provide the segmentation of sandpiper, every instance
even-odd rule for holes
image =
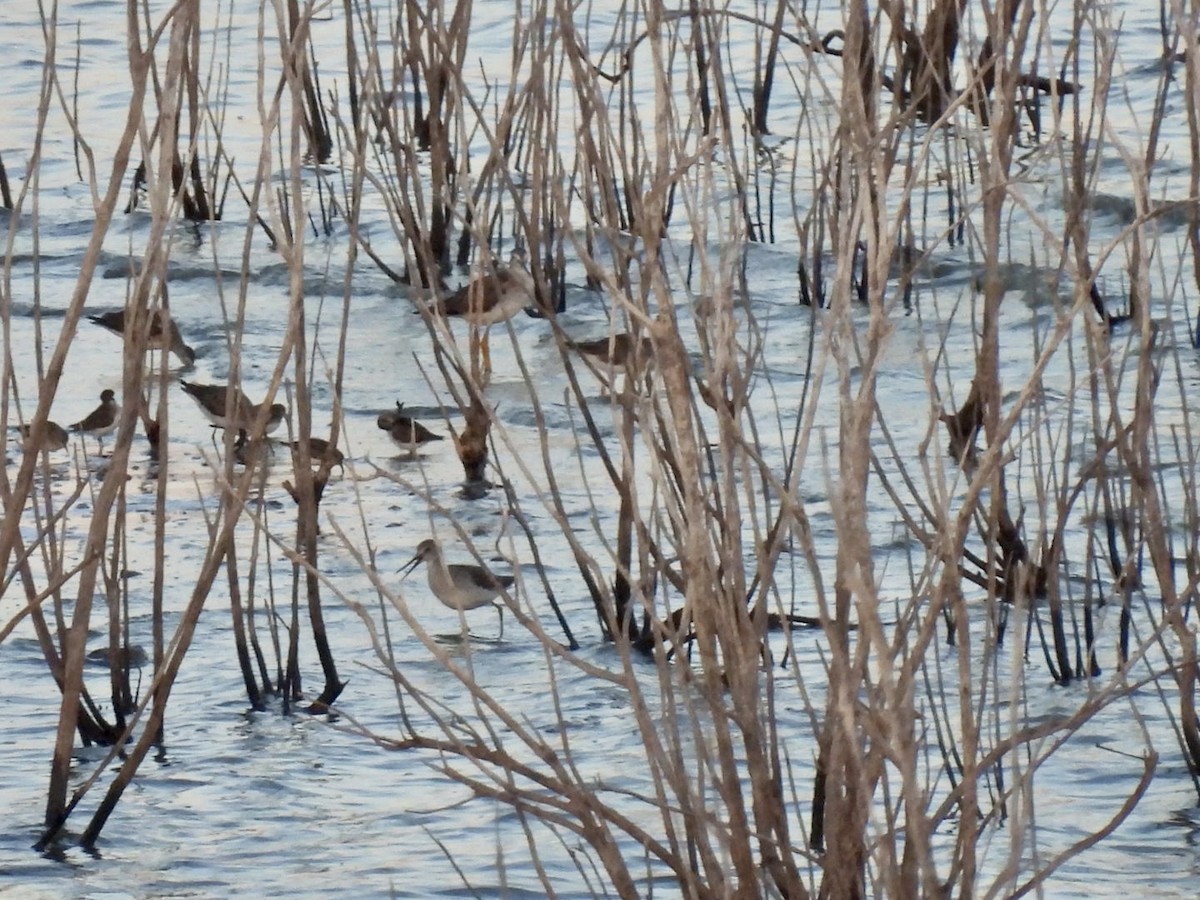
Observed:
[[[500,639],[503,639],[503,603],[499,598],[501,594],[513,585],[515,580],[513,576],[497,576],[482,566],[470,564],[446,564],[441,547],[436,539],[430,538],[422,541],[418,546],[414,558],[401,569],[407,576],[422,562],[428,562],[427,574],[429,587],[440,602],[451,609],[463,611],[493,605],[500,615]]]
[[[32,429],[32,424],[21,425],[21,431],[24,441],[25,453],[40,450],[47,452],[52,452],[65,449],[69,440],[68,432],[57,423],[51,420],[47,420],[40,447],[36,447],[31,443]]]
[[[420,446],[431,442],[443,440],[443,436],[434,433],[413,418],[403,413],[403,404],[397,401],[395,411],[386,411],[378,416],[377,425],[380,429],[385,430],[400,449],[413,455]]]
[[[477,328],[485,328],[511,318],[522,310],[535,303],[536,283],[525,265],[525,253],[515,249],[507,266],[475,276],[465,285],[438,300],[433,307],[439,314],[449,317],[461,317]],[[485,372],[490,372],[490,353],[486,330],[480,342]]]
[[[512,317],[534,302],[535,283],[531,275],[516,258],[514,253],[514,259],[507,267],[478,275],[467,284],[440,299],[434,308],[443,315],[461,317],[473,325],[484,327],[496,324]]]
[[[186,365],[191,367],[194,363],[196,354],[192,348],[184,342],[178,326],[165,310],[158,308],[151,313],[147,349],[152,350],[166,350],[174,353]],[[125,335],[126,311],[121,309],[87,317],[93,322],[122,337]],[[163,320],[167,323],[164,335]]]
[[[639,361],[646,365],[652,358],[653,350],[650,338],[642,338],[640,344],[626,331],[593,340],[583,341],[567,340],[567,346],[592,362],[602,372],[611,369],[615,373],[624,372],[628,374],[629,368]]]
[[[336,466],[344,471],[344,454],[337,448],[324,439],[311,436],[308,441],[309,456],[314,465],[328,464],[328,470]],[[301,446],[301,441],[295,441],[288,444],[294,455],[298,459]]]
[[[103,438],[115,431],[120,410],[120,406],[115,399],[114,390],[106,389],[100,395],[100,405],[83,419],[71,425],[70,430],[96,436],[101,454],[103,450]]]
[[[236,387],[232,389],[234,404],[233,410],[229,411],[227,406],[230,390],[226,385],[212,385],[192,383],[181,380],[180,384],[184,391],[195,399],[205,417],[216,427],[224,429],[235,428],[239,431],[239,444],[244,442],[244,437],[253,428],[263,404],[253,404],[244,393]],[[269,434],[276,430],[287,415],[287,407],[279,402],[271,405],[263,434]]]
[[[638,340],[626,332],[620,332],[601,338],[585,341],[566,340],[567,346],[579,354],[608,391],[616,392],[617,377],[624,374],[626,391],[636,378],[652,364],[654,351],[650,338],[644,337]]]

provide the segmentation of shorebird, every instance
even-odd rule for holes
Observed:
[[[377,425],[380,429],[385,430],[400,449],[413,455],[420,446],[431,442],[443,440],[443,436],[434,433],[411,417],[403,414],[403,405],[398,400],[395,411],[386,411],[378,416]]]
[[[978,462],[977,436],[984,426],[984,410],[977,382],[973,381],[969,390],[967,398],[955,413],[939,413],[939,420],[946,425],[949,439],[948,446],[948,453],[967,475],[974,474]]]
[[[536,283],[525,265],[525,253],[516,249],[512,254],[508,265],[490,272],[478,274],[465,285],[437,300],[433,306],[434,311],[444,316],[463,318],[474,327],[487,329],[491,325],[507,320],[535,302]],[[485,371],[490,373],[490,352],[486,329],[479,344]]]
[[[107,646],[100,647],[87,653],[86,659],[89,663],[106,666],[115,666],[119,668],[143,668],[149,661],[148,655],[143,647],[137,644],[114,648]]]
[[[51,420],[47,420],[40,447],[34,447],[31,441],[32,425],[28,424],[21,426],[21,431],[24,441],[24,452],[31,452],[39,450],[50,452],[65,449],[69,440],[69,436],[66,430],[57,423]]]
[[[567,346],[591,362],[602,372],[612,370],[614,374],[623,372],[628,374],[629,368],[640,360],[644,365],[652,359],[653,349],[649,338],[642,338],[639,345],[628,332],[620,332],[606,337],[585,341],[566,340]]]
[[[214,427],[225,429],[235,428],[239,431],[238,444],[244,443],[246,435],[254,426],[263,404],[253,404],[239,388],[232,388],[234,406],[231,412],[227,406],[230,390],[226,385],[212,385],[191,383],[181,380],[180,384],[184,391],[196,400],[202,412]],[[279,402],[271,405],[263,434],[269,434],[277,429],[287,415],[287,407]]]
[[[437,540],[430,538],[422,541],[418,546],[414,558],[401,569],[407,576],[422,562],[427,562],[427,574],[429,587],[440,602],[449,608],[460,611],[470,610],[490,605],[497,609],[500,619],[500,632],[499,639],[503,639],[503,603],[499,599],[500,595],[514,584],[514,576],[497,576],[482,566],[470,564],[446,564],[441,547]]]
[[[103,446],[103,438],[115,431],[120,410],[120,406],[115,399],[115,394],[113,390],[107,389],[100,394],[100,405],[83,419],[71,425],[70,430],[92,435],[97,438],[99,450],[102,454]]]
[[[566,343],[569,348],[580,354],[607,388],[615,393],[617,376],[624,373],[626,389],[637,375],[653,362],[653,347],[649,337],[644,337],[639,341],[625,331],[594,340],[578,341],[567,339]]]
[[[344,455],[337,447],[330,444],[326,439],[312,437],[307,440],[310,460],[316,465],[328,464],[328,470],[336,466],[344,471]],[[294,441],[288,444],[294,455],[298,460],[301,446],[301,441]]]
[[[147,349],[171,351],[188,367],[194,364],[196,354],[193,349],[184,342],[178,326],[165,310],[158,308],[151,313]],[[125,337],[126,313],[125,309],[121,309],[87,317],[94,323],[121,337]],[[164,333],[164,319],[167,326]]]

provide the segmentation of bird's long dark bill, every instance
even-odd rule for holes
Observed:
[[[419,565],[422,560],[421,556],[416,556],[397,571],[404,573],[405,578],[409,574]]]

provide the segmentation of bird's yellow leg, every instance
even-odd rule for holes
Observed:
[[[481,333],[478,327],[472,326],[470,334],[470,361],[472,378],[481,386],[485,386],[489,383],[492,372],[488,331],[485,327]]]

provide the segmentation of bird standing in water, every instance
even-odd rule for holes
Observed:
[[[186,366],[193,366],[196,356],[195,351],[185,343],[177,324],[164,309],[158,308],[151,312],[147,345],[147,349],[173,352]],[[87,317],[94,323],[121,337],[125,337],[126,329],[126,311],[121,309]]]
[[[425,444],[443,440],[443,436],[433,432],[411,417],[404,414],[402,404],[397,400],[396,410],[382,412],[377,419],[377,426],[381,429],[387,431],[391,439],[401,449],[413,456],[419,447]]]
[[[485,333],[478,342],[485,376],[490,375],[491,367],[487,330],[490,326],[511,318],[525,308],[535,303],[536,293],[536,282],[526,267],[524,251],[515,249],[507,266],[475,276],[465,285],[438,300],[433,307],[442,316],[464,318],[474,329],[483,328]],[[476,346],[473,333],[472,349]]]
[[[105,389],[100,396],[100,405],[82,420],[71,425],[70,430],[92,435],[97,438],[99,451],[102,455],[103,449],[103,438],[115,431],[121,407],[115,399],[115,392],[110,389]]]
[[[344,471],[344,454],[335,446],[324,439],[316,437],[310,437],[307,443],[310,459],[313,464],[319,466],[326,464],[329,470],[336,466]],[[288,444],[294,455],[298,460],[301,447],[301,441],[294,441]]]
[[[628,379],[631,374],[636,375],[639,366],[648,366],[653,360],[653,347],[649,338],[643,337],[639,342],[626,331],[593,340],[581,341],[567,340],[567,346],[578,353],[594,366],[604,381],[615,382],[617,375],[624,374]]]
[[[253,428],[263,404],[253,404],[239,388],[232,389],[234,403],[232,411],[227,408],[230,390],[226,385],[212,385],[192,383],[181,380],[180,384],[184,391],[196,401],[202,412],[214,427],[225,429],[238,429],[238,446],[245,443],[246,436]],[[276,430],[287,415],[287,407],[279,402],[270,406],[263,433],[269,434]]]
[[[45,429],[39,446],[34,446],[32,442],[32,424],[21,425],[21,431],[24,441],[24,452],[30,452],[40,451],[51,452],[65,449],[69,441],[69,436],[66,430],[57,423],[51,420],[47,420]]]
[[[499,596],[515,583],[514,576],[497,576],[482,566],[470,564],[446,564],[440,545],[436,539],[430,538],[422,541],[418,546],[414,558],[401,569],[406,574],[410,574],[421,562],[426,562],[429,587],[439,601],[449,608],[460,611],[470,610],[490,605],[497,609],[500,619],[500,630],[499,639],[503,639],[503,604]]]

